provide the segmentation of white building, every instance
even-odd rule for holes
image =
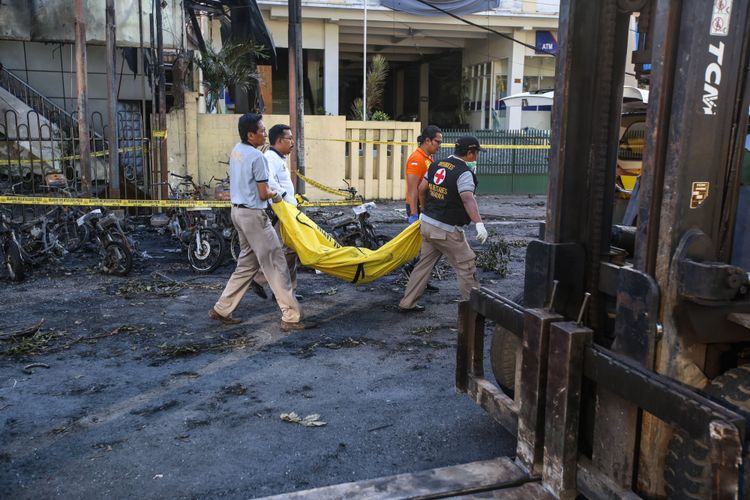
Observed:
[[[366,51],[368,63],[375,54],[383,55],[389,63],[391,72],[386,86],[384,110],[391,118],[437,124],[446,128],[464,125],[477,129],[499,127],[498,100],[507,95],[554,86],[555,57],[533,47],[555,52],[559,4],[558,0],[488,1],[487,5],[498,4],[496,9],[459,16],[475,26],[439,12],[431,16],[394,10],[382,5],[380,0],[367,0]],[[305,72],[306,113],[346,115],[353,100],[362,95],[365,20],[364,0],[302,0],[302,31]],[[286,114],[289,110],[287,71],[288,2],[279,0],[257,0],[258,4],[276,45],[279,63],[272,72],[271,99],[266,99],[267,111]],[[504,128],[521,128],[520,111],[511,110],[502,122]]]

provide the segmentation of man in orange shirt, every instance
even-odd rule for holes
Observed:
[[[405,170],[406,184],[406,210],[409,225],[419,219],[421,211],[419,204],[418,187],[433,161],[433,155],[439,151],[443,138],[441,129],[434,125],[427,125],[417,139],[419,146],[407,159]],[[415,258],[412,262],[408,263],[404,268],[405,273],[409,276],[419,259]],[[428,283],[425,290],[432,293],[439,291],[438,287]]]
[[[429,125],[423,129],[422,133],[417,140],[420,146],[408,157],[405,169],[406,185],[406,207],[409,225],[417,220],[421,211],[419,206],[418,187],[422,179],[433,161],[433,155],[440,149],[442,141],[442,131],[436,125]]]

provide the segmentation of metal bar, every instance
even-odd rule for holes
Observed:
[[[583,378],[582,360],[586,346],[591,343],[593,331],[572,322],[559,322],[551,325],[549,336],[549,354],[548,367],[543,469],[543,483],[561,499],[572,499],[577,497],[576,477],[577,473],[578,440],[581,400],[581,390]]]
[[[478,312],[472,311],[473,312],[465,317],[466,322],[467,320],[466,336],[468,359],[468,369],[470,377],[484,377],[483,363],[484,347],[485,323],[485,316]]]
[[[81,191],[85,194],[90,193],[90,143],[88,122],[87,93],[87,65],[86,42],[86,29],[84,9],[84,0],[75,0],[75,37],[76,59],[77,95],[78,117],[79,147],[80,160],[79,161],[80,169]]]
[[[73,125],[77,126],[77,121],[65,110],[46,97],[42,95],[24,81],[5,68],[0,65],[0,81],[5,89],[28,105],[33,109],[62,127],[68,129]],[[57,114],[61,119],[56,121],[49,118]],[[36,101],[41,102],[41,107]],[[46,111],[48,107],[50,111]]]
[[[517,444],[517,458],[531,474],[540,474],[542,470],[544,448],[545,410],[547,379],[547,362],[549,334],[551,324],[565,319],[552,311],[540,309],[532,309],[525,311],[520,383]]]
[[[108,125],[109,129],[108,139],[109,143],[109,166],[110,170],[109,193],[111,198],[120,198],[119,140],[117,117],[117,90],[115,85],[116,75],[116,16],[114,4],[114,0],[106,0],[106,56],[107,78],[107,91],[109,115]]]
[[[635,463],[637,452],[636,446],[638,434],[640,410],[636,405],[614,394],[601,386],[597,386],[595,403],[596,411],[594,421],[594,432],[592,448],[592,461],[597,471],[618,487],[627,490],[632,489]]]
[[[289,13],[288,38],[289,82],[289,108],[292,131],[295,143],[290,156],[290,165],[292,182],[296,183],[297,191],[302,194],[305,192],[304,183],[295,175],[299,171],[303,176],[305,172],[304,151],[304,98],[303,75],[302,28],[301,0],[290,0],[288,5]]]
[[[162,3],[156,0],[156,25],[157,47],[158,90],[159,120],[159,132],[162,134],[158,140],[159,148],[159,159],[161,180],[161,193],[162,199],[168,199],[168,186],[166,182],[168,178],[168,156],[166,130],[166,100],[164,60],[163,32],[162,25]]]
[[[489,319],[501,325],[515,335],[522,338],[524,334],[524,310],[522,307],[508,299],[486,288],[472,290],[470,296],[471,307],[480,314]]]
[[[472,308],[468,301],[461,301],[458,307],[458,322],[456,370],[456,389],[461,392],[466,392],[468,385],[468,337],[469,339],[468,329],[475,325],[474,321],[469,321],[469,318],[476,313]]]
[[[469,376],[467,384],[467,392],[477,404],[479,404],[488,414],[511,434],[516,435],[518,430],[518,417],[514,401],[494,384],[486,379],[479,377]]]
[[[701,395],[691,388],[667,377],[661,376],[598,345],[591,345],[585,349],[583,360],[583,372],[585,376],[615,394],[635,404],[668,424],[681,427],[696,439],[709,439],[707,423],[714,420],[726,422],[736,426],[741,436],[745,436],[745,420],[743,416]],[[673,410],[680,407],[679,413]]]

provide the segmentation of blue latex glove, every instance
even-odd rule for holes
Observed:
[[[417,214],[413,214],[408,217],[408,224],[411,224],[419,219],[419,217]]]

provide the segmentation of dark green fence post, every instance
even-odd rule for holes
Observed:
[[[515,182],[516,168],[517,152],[516,148],[517,144],[516,137],[517,137],[515,131],[511,138],[511,183],[511,194],[515,194]]]

